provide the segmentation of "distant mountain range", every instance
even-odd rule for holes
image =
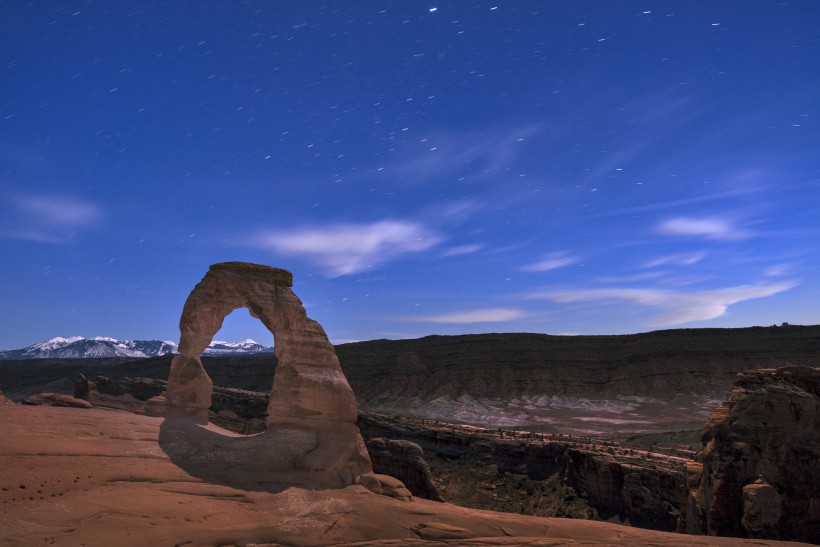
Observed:
[[[119,340],[108,337],[86,338],[79,336],[67,338],[58,337],[20,349],[0,350],[0,360],[9,360],[71,358],[99,358],[122,357],[147,358],[177,352],[177,344],[171,341],[147,340]],[[204,353],[210,355],[241,355],[273,352],[273,348],[264,346],[250,339],[238,342],[213,341]]]

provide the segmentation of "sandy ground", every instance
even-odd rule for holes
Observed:
[[[284,487],[274,491],[240,489],[189,475],[166,455],[159,441],[161,419],[108,410],[20,406],[0,403],[0,545],[104,545],[131,546],[160,545],[415,545],[444,541],[449,545],[733,545],[737,544],[772,545],[787,543],[710,538],[662,533],[598,522],[522,516],[469,509],[417,499],[407,502],[374,494],[360,486],[320,491]]]

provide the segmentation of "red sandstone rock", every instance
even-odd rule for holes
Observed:
[[[761,477],[753,483],[744,486],[742,490],[743,508],[743,515],[741,523],[749,538],[764,538],[777,537],[777,526],[781,516],[782,499],[776,490]]]
[[[695,464],[687,466],[688,496],[682,507],[679,531],[695,534],[797,540],[820,543],[820,417],[820,368],[795,367],[751,371],[739,374],[729,401],[715,409],[706,424],[703,434],[704,449],[696,457],[702,468]]]
[[[25,398],[22,403],[25,405],[43,405],[63,407],[82,408],[91,408],[94,406],[90,402],[67,395],[54,393],[47,393],[47,392],[30,396]]]
[[[316,487],[338,487],[354,484],[358,476],[371,471],[371,464],[355,421],[357,416],[356,401],[334,351],[321,325],[307,316],[301,302],[291,290],[292,274],[284,270],[248,263],[228,262],[213,265],[188,297],[181,315],[179,353],[172,362],[165,397],[169,417],[183,419],[168,423],[167,448],[180,462],[187,462],[194,473],[216,473],[241,482],[295,484]],[[278,361],[268,406],[267,430],[255,437],[219,439],[209,432],[193,427],[190,419],[205,424],[212,403],[213,383],[202,366],[200,355],[221,327],[223,319],[234,310],[244,306],[273,333]],[[205,456],[202,444],[220,448]],[[154,400],[150,412],[157,406]]]
[[[356,483],[363,486],[374,493],[400,499],[404,501],[411,501],[412,497],[411,493],[400,480],[394,477],[387,475],[372,473],[367,473],[359,476]]]
[[[367,443],[367,447],[373,466],[381,472],[400,479],[415,496],[436,501],[444,501],[433,480],[430,468],[423,456],[423,451],[418,444],[405,440],[393,440],[382,438],[372,438]]]

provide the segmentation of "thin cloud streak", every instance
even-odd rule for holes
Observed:
[[[394,163],[384,166],[384,174],[392,176],[398,172],[404,178],[410,178],[417,182],[422,182],[435,175],[464,169],[473,176],[489,173],[508,165],[520,152],[526,141],[537,136],[541,131],[540,125],[525,125],[506,129],[490,128],[480,131],[457,133],[442,133],[416,137],[418,146],[404,158]]]
[[[66,242],[62,239],[46,233],[18,231],[0,231],[0,237],[7,239],[13,239],[23,241],[27,241],[39,243],[56,244],[60,244]]]
[[[490,308],[446,314],[405,318],[404,320],[409,322],[432,323],[461,324],[477,323],[502,322],[511,321],[527,317],[527,313],[521,310],[508,308]]]
[[[44,196],[14,196],[3,200],[11,206],[8,214],[4,215],[3,219],[5,226],[0,226],[0,238],[49,244],[67,244],[75,234],[75,230],[91,227],[103,217],[103,210],[94,203],[71,197],[47,195]]]
[[[32,217],[38,222],[48,224],[57,224],[65,226],[82,226],[92,224],[101,217],[101,211],[97,206],[91,203],[73,198],[49,197],[20,197],[15,200],[15,204],[21,212]]]
[[[661,310],[661,314],[654,317],[649,324],[653,326],[668,326],[697,321],[713,319],[723,316],[731,305],[748,300],[767,297],[783,292],[797,286],[797,282],[791,281],[772,285],[759,284],[693,292],[689,293],[648,288],[618,288],[584,289],[563,291],[530,293],[524,298],[547,300],[559,303],[565,303],[585,301],[624,302]]]
[[[645,268],[654,268],[664,266],[686,266],[693,265],[701,261],[707,256],[707,252],[698,252],[700,253],[679,254],[660,257],[647,262],[642,266]]]
[[[485,246],[481,244],[465,244],[467,245],[456,246],[446,250],[443,252],[443,256],[447,257],[465,255],[474,253],[484,248]]]
[[[544,272],[559,269],[579,262],[579,257],[573,256],[562,252],[560,253],[552,253],[545,256],[543,260],[518,268],[519,271],[534,272]]]
[[[443,239],[434,232],[419,223],[395,220],[384,220],[370,224],[337,224],[278,232],[268,231],[253,236],[248,242],[252,247],[272,251],[287,256],[300,257],[323,269],[330,278],[362,272],[405,255],[425,251],[441,243]]]
[[[687,205],[735,198],[742,196],[758,193],[768,190],[765,186],[740,188],[682,199],[656,202],[644,205],[615,209],[590,215],[593,217],[607,217],[627,215],[638,213],[649,212],[667,209],[671,209]]]
[[[729,241],[743,239],[749,237],[749,233],[736,227],[733,223],[728,220],[714,217],[708,218],[676,217],[667,220],[656,226],[656,231],[662,235],[700,237],[708,239]]]

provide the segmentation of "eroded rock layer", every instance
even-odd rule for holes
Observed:
[[[164,426],[163,445],[179,465],[188,466],[193,474],[219,474],[241,482],[288,484],[319,487],[335,487],[353,484],[360,475],[371,470],[369,458],[355,422],[357,414],[356,402],[334,351],[321,325],[307,316],[301,302],[291,289],[292,274],[284,270],[248,263],[228,262],[213,265],[189,295],[181,315],[179,353],[172,362],[164,401],[169,419]],[[252,316],[258,318],[274,336],[277,365],[267,411],[266,432],[254,437],[220,437],[212,431],[192,426],[191,421],[206,422],[212,402],[213,383],[203,368],[200,356],[220,328],[225,317],[239,307],[246,307]],[[211,451],[200,450],[206,444]]]
[[[687,533],[757,538],[799,540],[820,543],[820,368],[791,366],[775,369],[760,369],[739,374],[729,400],[715,409],[706,424],[702,437],[704,448],[687,468],[688,495],[682,512],[679,530]]]

